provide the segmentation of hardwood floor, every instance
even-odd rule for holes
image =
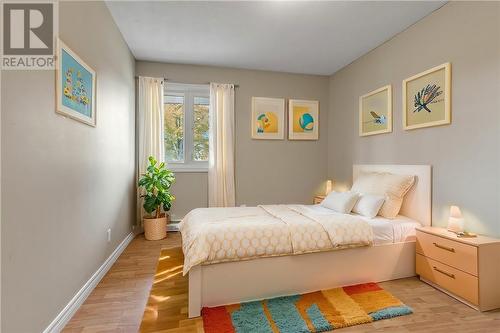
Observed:
[[[140,333],[166,332],[164,333],[195,332],[204,333],[202,318],[188,319],[188,280],[187,276],[182,276],[184,258],[181,248],[171,248],[169,249],[162,249],[149,299],[144,314],[140,328]]]
[[[157,265],[161,249],[179,247],[181,242],[179,233],[170,233],[166,240],[147,242],[141,234],[135,238],[65,328],[63,332],[90,332],[94,333],[107,332],[154,332],[168,333],[189,332],[203,332],[201,319],[187,320],[187,278],[181,275],[182,253],[178,250],[169,252],[170,258],[165,258]],[[415,314],[342,329],[341,333],[358,332],[442,332],[446,333],[459,332],[500,332],[500,310],[483,313],[478,312],[420,281],[416,278],[410,278],[381,283],[381,286],[413,308]],[[148,298],[150,290],[152,296]]]
[[[180,233],[170,233],[166,239],[158,241],[146,241],[143,235],[138,235],[128,246],[110,270],[97,286],[62,332],[80,332],[84,333],[119,332],[125,333],[138,331],[153,281],[161,249],[179,247],[181,243]]]

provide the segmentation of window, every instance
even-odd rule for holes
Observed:
[[[209,89],[208,85],[197,85],[166,83],[164,103],[165,153],[166,159],[172,169],[178,171],[206,171],[208,166],[209,132]]]

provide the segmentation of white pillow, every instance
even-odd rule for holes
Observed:
[[[378,214],[387,218],[395,218],[398,214],[402,205],[404,196],[413,185],[415,181],[415,177],[411,175],[400,175],[388,173],[382,173],[373,172],[369,173],[360,173],[352,186],[351,191],[355,192],[381,195],[385,196],[385,200]]]
[[[365,194],[361,194],[352,211],[355,213],[365,216],[369,218],[373,218],[377,215],[385,200],[385,196],[379,195]]]
[[[354,192],[331,192],[321,203],[322,206],[331,209],[340,213],[349,214],[356,203],[358,198],[359,194]]]

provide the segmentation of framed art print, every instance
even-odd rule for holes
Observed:
[[[289,102],[288,116],[289,120],[289,134],[288,136],[289,140],[318,140],[319,136],[319,102],[310,100],[300,100],[290,99]]]
[[[387,85],[364,95],[359,98],[359,136],[365,136],[392,132],[392,89],[391,85]]]
[[[271,139],[280,140],[284,139],[285,113],[285,100],[281,98],[252,97],[252,123],[251,128],[252,132],[251,137],[254,139]]]
[[[403,92],[402,96],[403,104],[403,128],[407,130],[426,127],[443,125],[451,123],[451,63],[445,63],[411,77],[403,81]]]
[[[56,103],[57,107],[56,111],[61,114],[82,122],[92,126],[96,126],[96,111],[95,107],[96,89],[96,72],[88,65],[75,53],[58,38],[57,55],[56,86]]]

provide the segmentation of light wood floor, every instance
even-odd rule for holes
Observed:
[[[138,332],[140,327],[141,332],[177,333],[182,332],[202,332],[201,319],[187,320],[187,279],[178,273],[182,262],[182,256],[161,261],[155,276],[158,261],[161,249],[179,247],[181,243],[180,234],[172,233],[163,241],[147,242],[141,234],[135,238],[65,328],[64,332]],[[438,332],[448,333],[461,332],[500,332],[500,310],[482,313],[476,311],[414,278],[410,278],[381,283],[381,286],[413,308],[415,314],[342,329],[341,333],[360,332],[419,332],[423,333]],[[152,297],[147,298],[152,287]]]

